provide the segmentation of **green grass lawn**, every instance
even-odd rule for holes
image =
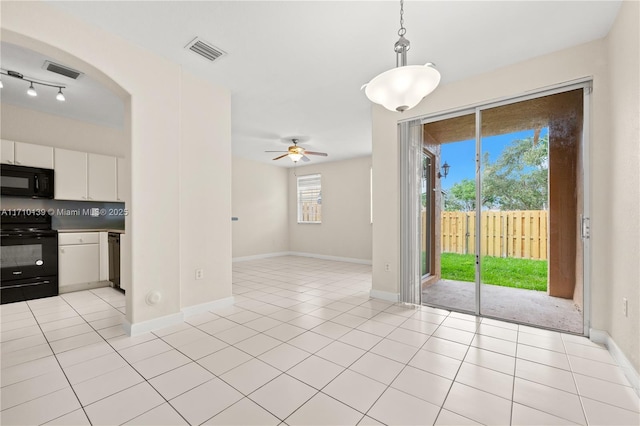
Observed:
[[[485,256],[482,259],[482,282],[486,284],[543,291],[547,290],[547,261],[511,258],[505,258]],[[475,255],[465,255],[449,253],[441,253],[441,275],[443,279],[475,282]]]

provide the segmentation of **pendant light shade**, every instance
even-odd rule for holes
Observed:
[[[389,110],[402,112],[416,106],[421,100],[432,92],[438,86],[441,77],[439,72],[429,63],[423,66],[419,65],[405,66],[395,68],[382,73],[377,76],[366,85],[365,92],[366,96],[373,102],[381,105]]]
[[[403,112],[414,107],[437,87],[440,82],[441,76],[432,63],[428,63],[424,65],[407,65],[407,53],[410,48],[410,41],[404,37],[406,33],[404,26],[404,1],[400,0],[400,28],[398,32],[399,39],[393,47],[396,54],[396,67],[380,74],[363,86],[366,95],[370,101],[379,104],[392,111]]]

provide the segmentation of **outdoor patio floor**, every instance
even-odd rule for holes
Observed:
[[[583,319],[582,314],[571,299],[566,299],[549,296],[546,292],[482,284],[481,289],[481,315],[515,322],[540,326],[546,328],[579,334],[583,334]],[[424,289],[422,293],[422,302],[426,305],[469,312],[475,312],[475,283],[443,279]]]

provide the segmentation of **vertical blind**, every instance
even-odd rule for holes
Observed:
[[[322,216],[321,213],[321,175],[318,174],[302,176],[297,177],[297,190],[298,212],[298,223],[321,223]]]

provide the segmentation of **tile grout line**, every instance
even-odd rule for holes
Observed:
[[[31,307],[28,302],[25,302],[38,326],[50,349],[55,360],[59,367],[76,399],[86,418],[89,419],[89,418],[76,392],[59,360],[57,355],[53,349],[50,342],[47,338],[42,329],[40,323],[37,319]],[[49,422],[67,415],[75,411],[75,409],[62,415],[52,419],[47,420],[46,422]],[[69,304],[67,300],[61,297],[60,299],[62,300],[77,313],[77,311]],[[52,392],[46,395],[54,393]]]

